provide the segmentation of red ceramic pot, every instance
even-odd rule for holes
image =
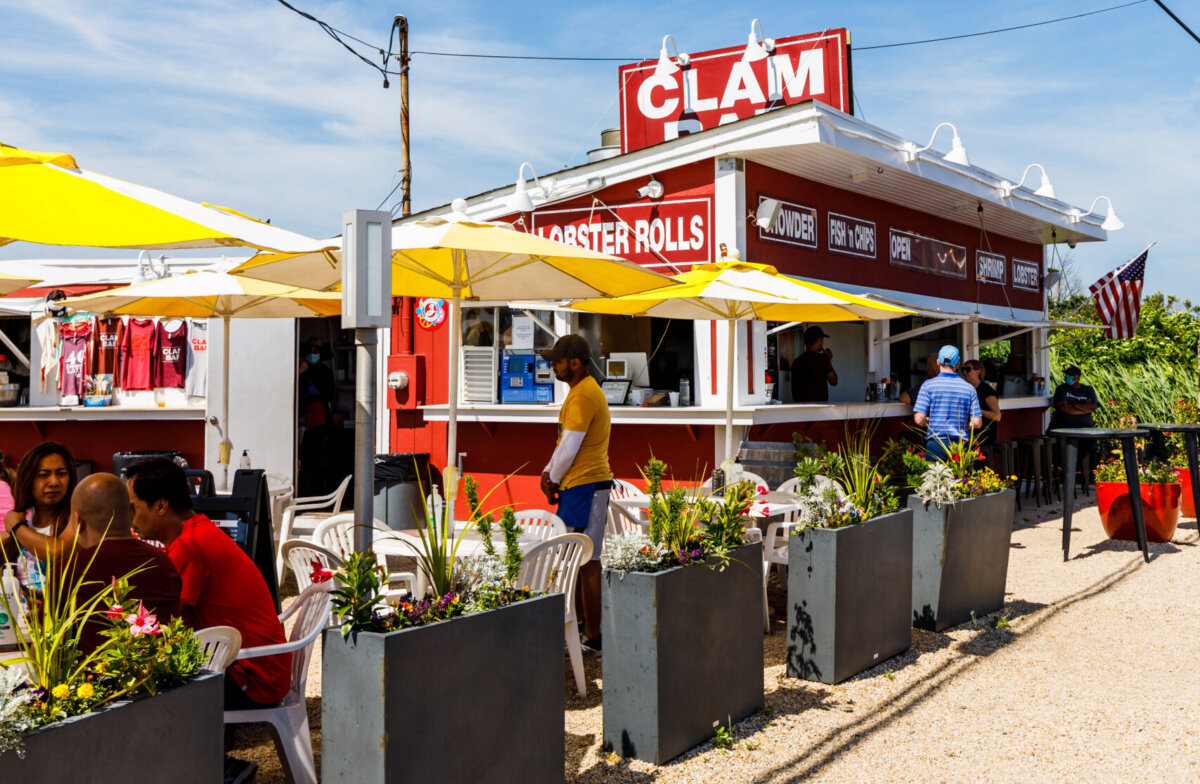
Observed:
[[[1186,466],[1184,467],[1175,467],[1175,471],[1180,480],[1181,486],[1182,501],[1181,508],[1181,515],[1188,518],[1195,519],[1197,518],[1189,471]]]
[[[1177,483],[1143,483],[1139,485],[1147,539],[1152,542],[1169,542],[1174,534],[1179,520],[1181,507],[1181,485]],[[1110,539],[1137,541],[1128,489],[1125,482],[1096,482],[1097,501],[1103,526]]]

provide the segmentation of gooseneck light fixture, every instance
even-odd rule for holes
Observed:
[[[774,52],[776,48],[776,43],[774,39],[766,38],[760,20],[756,18],[751,23],[747,46],[742,57],[742,62],[756,62],[767,58],[769,54]],[[755,29],[756,25],[758,29],[758,35],[756,36]]]
[[[672,74],[690,65],[690,58],[686,53],[680,52],[672,35],[668,34],[663,37],[659,59],[652,78],[658,78]],[[675,52],[675,62],[672,62],[668,53],[667,45],[668,39]]]
[[[1092,204],[1088,211],[1082,212],[1075,210],[1070,214],[1070,219],[1072,223],[1077,223],[1084,217],[1094,213],[1097,205],[1102,199],[1108,203],[1108,207],[1105,219],[1100,227],[1106,231],[1116,231],[1124,228],[1125,224],[1116,215],[1110,198],[1106,196],[1099,196]]]
[[[532,164],[524,161],[519,168],[513,195],[508,199],[508,207],[517,212],[530,212],[534,210],[533,202],[526,188],[526,184],[522,174],[526,166],[529,168],[535,184],[543,199],[547,198],[546,188],[541,183]]]
[[[906,164],[915,162],[921,152],[931,149],[939,131],[944,127],[948,127],[953,131],[952,146],[951,151],[943,156],[943,160],[963,166],[970,166],[968,157],[957,130],[956,126],[949,122],[941,122],[934,130],[929,143],[923,147],[917,148],[913,142],[907,142],[902,149]]]
[[[1050,199],[1057,199],[1056,193],[1043,166],[1037,163],[1033,163],[1026,168],[1019,182],[1015,185],[1006,180],[1001,182],[998,187],[1002,197],[1007,198],[1012,196],[1013,191],[1022,186],[1032,169],[1036,167],[1041,171],[1041,185],[1034,191],[1034,195]]]
[[[665,190],[664,186],[652,176],[650,180],[645,186],[638,188],[636,192],[639,197],[655,200],[661,199],[664,194]]]

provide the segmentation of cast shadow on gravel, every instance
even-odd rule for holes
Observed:
[[[763,784],[779,782],[802,782],[822,771],[846,749],[872,736],[874,732],[905,715],[928,700],[932,699],[959,674],[986,660],[986,656],[973,655],[969,658],[950,659],[922,677],[920,681],[898,691],[894,697],[877,710],[830,731],[790,762],[781,764],[760,774],[754,781]],[[988,637],[998,631],[989,629],[962,645],[1008,644],[1045,624],[1066,609],[1103,593],[1122,581],[1142,566],[1141,553],[1137,552],[1135,557],[1113,572],[1055,603],[1039,608],[1033,603],[1013,602],[1008,608],[1028,610],[1028,622],[1010,636]]]
[[[570,780],[575,784],[604,784],[616,780],[638,784],[648,784],[659,779],[657,770],[649,773],[633,770],[629,759],[621,758],[618,762],[611,764],[601,760],[588,769],[578,771]]]
[[[1071,558],[1072,561],[1080,560],[1103,554],[1116,553],[1141,553],[1140,547],[1136,541],[1115,540],[1107,539],[1086,546],[1084,550]],[[1147,544],[1151,562],[1162,555],[1182,552],[1175,543],[1161,543],[1151,542]]]

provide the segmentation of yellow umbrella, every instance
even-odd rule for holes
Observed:
[[[453,468],[457,445],[458,352],[462,300],[549,300],[620,296],[671,284],[671,279],[622,259],[518,231],[508,224],[434,218],[393,227],[392,295],[446,298],[450,301],[450,376],[448,414],[446,485],[450,515],[458,482]],[[341,286],[340,250],[299,255],[259,254],[232,271],[236,274],[327,290]]]
[[[0,296],[7,295],[15,291],[35,285],[41,281],[38,279],[33,279],[22,276],[4,273],[0,273]]]
[[[735,260],[699,265],[676,277],[677,283],[651,291],[614,298],[572,302],[570,308],[606,314],[639,315],[679,319],[702,320],[722,319],[730,322],[727,357],[726,458],[734,458],[733,430],[735,333],[732,322],[740,320],[789,321],[818,321],[822,322],[888,319],[911,314],[909,310],[838,291],[824,286],[780,275],[774,267]]]
[[[73,246],[152,249],[242,246],[275,251],[308,252],[334,246],[330,240],[316,240],[275,227],[228,209],[192,202],[163,192],[80,169],[72,155],[35,152],[0,144],[0,246],[14,241]]]
[[[227,471],[232,445],[228,438],[229,338],[231,318],[298,318],[314,316],[335,316],[341,313],[341,294],[334,292],[321,292],[209,271],[193,271],[180,276],[170,277],[130,286],[67,299],[62,304],[74,310],[113,315],[208,318],[221,318],[224,322],[223,378],[225,387],[222,402],[220,461]]]

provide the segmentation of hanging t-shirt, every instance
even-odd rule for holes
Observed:
[[[127,391],[152,390],[154,377],[152,370],[158,350],[158,327],[152,319],[130,319],[126,329],[121,351],[121,388]]]
[[[187,343],[188,331],[186,321],[177,320],[174,330],[167,329],[171,321],[165,320],[158,324],[158,336],[157,361],[154,366],[154,386],[160,388],[184,388],[187,356]]]
[[[70,332],[64,331],[61,341],[62,345],[60,365],[61,404],[66,406],[79,405],[82,397],[86,394],[85,381],[89,369],[90,331],[76,330]]]
[[[93,363],[93,373],[97,375],[111,374],[115,375],[118,371],[119,355],[125,328],[123,321],[119,316],[105,319],[97,319],[94,326],[93,349],[92,353]]]
[[[202,397],[207,396],[208,341],[208,320],[189,319],[189,329],[187,375],[185,387],[187,395]]]
[[[57,320],[50,315],[37,324],[36,332],[40,348],[39,387],[40,392],[44,394],[49,389],[56,389],[58,385],[59,347],[59,332]]]

